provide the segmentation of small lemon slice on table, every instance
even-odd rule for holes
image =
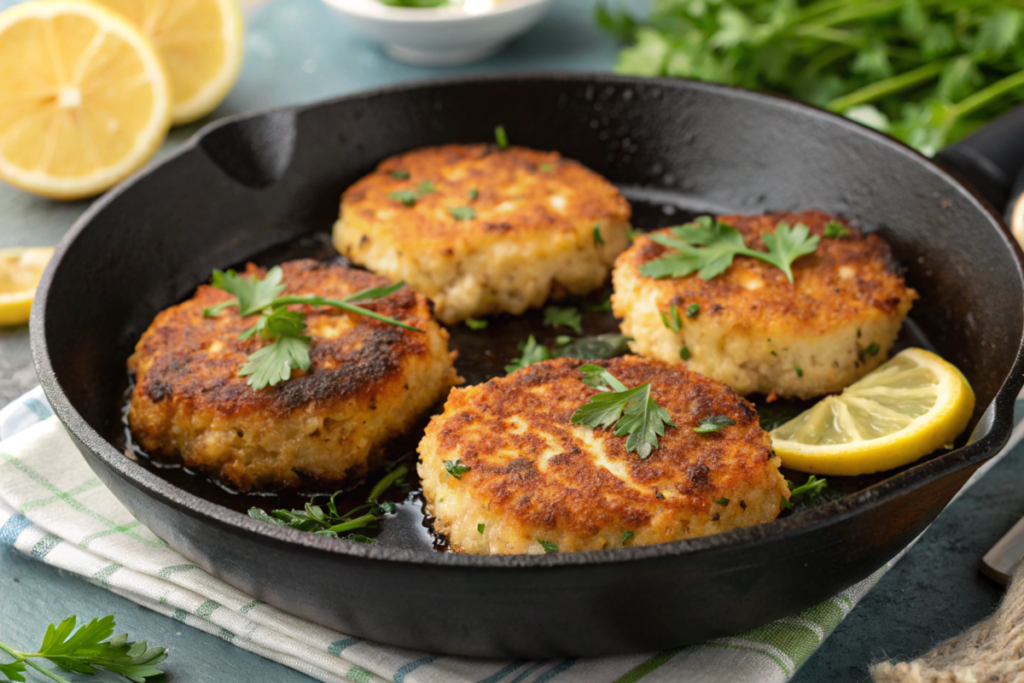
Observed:
[[[238,0],[98,0],[120,13],[132,22],[150,39],[161,55],[169,72],[174,103],[172,117],[175,125],[191,122],[211,112],[226,96],[238,77],[243,60],[244,44],[244,24]]]
[[[45,268],[54,252],[52,247],[0,249],[0,326],[22,325],[28,321],[35,291]]]
[[[970,384],[958,369],[935,354],[919,348],[911,348],[903,351],[837,395],[826,397],[805,412],[771,431],[773,448],[787,468],[817,474],[851,476],[888,470],[908,464],[952,442],[965,428],[974,410],[975,396]]]
[[[23,190],[53,198],[70,199],[95,195],[111,187],[149,159],[164,139],[170,124],[171,104],[170,84],[159,55],[146,38],[124,18],[107,8],[82,0],[51,0],[18,4],[0,14],[0,177]]]

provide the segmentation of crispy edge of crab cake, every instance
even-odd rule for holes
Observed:
[[[640,274],[641,266],[671,251],[643,235],[618,258],[613,275],[613,313],[618,317],[635,353],[685,366],[727,384],[742,395],[755,393],[807,399],[842,389],[885,362],[918,293],[907,285],[887,243],[876,234],[863,235],[844,221],[819,210],[796,213],[780,212],[762,215],[726,215],[717,218],[739,230],[749,248],[765,250],[761,237],[783,222],[808,225],[811,234],[823,236],[816,251],[793,262],[794,284],[789,283],[782,270],[753,258],[738,255],[725,273],[706,282],[695,273],[682,278],[654,279]],[[844,238],[825,238],[824,229],[831,221],[841,222],[851,233]],[[683,320],[678,332],[663,323],[662,313],[670,314],[674,304]],[[686,317],[686,310],[695,303],[700,307],[695,317]]]
[[[191,299],[160,312],[140,339],[127,367],[137,375],[127,415],[133,435],[145,452],[158,457],[180,456],[184,462],[242,490],[298,489],[350,483],[367,475],[383,459],[382,445],[412,426],[459,381],[448,346],[448,333],[433,320],[428,300],[405,287],[385,298],[360,303],[363,307],[423,329],[419,333],[329,307],[290,306],[307,314],[311,365],[306,372],[294,369],[290,380],[255,392],[238,373],[249,355],[264,345],[257,335],[241,341],[238,334],[255,323],[255,315],[242,319],[233,308],[215,317],[204,317],[203,311],[232,298],[227,292],[202,284]],[[369,273],[310,260],[283,263],[285,294],[313,294],[340,298],[364,289],[389,284],[386,279]],[[263,276],[265,271],[249,264],[246,274]]]
[[[676,365],[631,356],[597,362],[630,388],[651,382],[651,397],[668,412],[677,427],[669,427],[647,460],[625,449],[626,438],[571,422],[572,414],[599,392],[584,383],[579,369],[586,361],[564,358],[533,364],[512,374],[474,386],[451,391],[443,414],[433,418],[419,447],[419,470],[428,511],[435,517],[434,529],[446,535],[455,551],[474,554],[535,554],[546,552],[540,541],[556,544],[560,552],[653,544],[707,535],[775,520],[790,493],[767,434],[761,428],[753,406],[724,385]],[[736,422],[713,433],[694,433],[701,418],[724,414]],[[447,471],[446,460],[468,468],[457,477]]]
[[[437,318],[448,325],[472,317],[504,312],[518,314],[565,294],[583,295],[603,285],[617,255],[627,248],[631,208],[617,189],[602,176],[554,152],[543,152],[516,146],[501,151],[490,144],[430,146],[386,159],[374,171],[348,188],[342,196],[340,216],[334,228],[334,243],[338,251],[357,264],[395,280],[402,280],[434,301]],[[407,206],[396,198],[395,192],[414,192]],[[433,191],[416,193],[424,182],[430,183]],[[465,212],[461,220],[451,212]]]

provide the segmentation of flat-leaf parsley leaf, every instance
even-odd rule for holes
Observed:
[[[445,460],[444,465],[447,472],[456,479],[461,479],[463,473],[471,471],[471,467],[462,465],[460,459],[453,460]]]
[[[694,222],[669,229],[670,235],[658,233],[649,235],[651,240],[677,251],[662,256],[641,266],[641,275],[658,279],[669,277],[680,278],[697,271],[702,279],[709,280],[726,271],[732,264],[734,257],[738,255],[755,258],[775,266],[785,273],[789,281],[793,282],[791,265],[798,257],[815,252],[821,238],[810,234],[806,225],[799,224],[791,228],[786,222],[780,222],[773,233],[766,233],[761,237],[768,251],[764,252],[746,247],[742,235],[734,228],[709,216],[699,216]]]
[[[626,451],[636,452],[641,459],[646,459],[658,445],[658,437],[664,436],[666,426],[676,427],[669,414],[651,398],[651,384],[647,383],[635,388],[629,389],[610,373],[600,366],[588,364],[581,367],[584,383],[601,391],[571,416],[571,423],[582,424],[595,428],[612,429],[615,436],[627,436]]]
[[[543,325],[553,327],[566,327],[571,329],[578,334],[582,332],[582,318],[580,312],[574,307],[567,307],[547,306],[544,311]]]

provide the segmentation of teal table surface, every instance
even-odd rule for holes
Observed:
[[[977,572],[979,558],[1024,512],[1024,455],[1019,449],[947,510],[903,561],[885,576],[796,677],[797,683],[866,681],[868,663],[884,657],[911,657],[972,624],[993,610],[1002,592]],[[616,45],[592,25],[593,0],[559,0],[541,24],[486,62],[454,69],[426,70],[391,62],[376,46],[349,31],[319,0],[275,0],[251,17],[246,43],[246,62],[241,79],[214,117],[286,104],[307,102],[383,85],[438,76],[480,72],[560,69],[606,71],[614,64]],[[171,648],[165,665],[170,681],[298,683],[312,679],[249,653],[7,549],[0,549],[0,640],[24,650],[39,643],[47,623],[73,613],[85,617],[116,614],[120,632]],[[32,197],[0,184],[0,247],[57,243],[88,203],[56,203]],[[0,405],[35,385],[25,328],[0,330]],[[194,133],[205,121],[173,131],[161,153],[166,153]],[[70,679],[97,681],[125,680],[103,675]],[[0,8],[14,2],[0,0]]]

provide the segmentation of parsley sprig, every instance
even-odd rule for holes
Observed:
[[[10,663],[0,664],[0,671],[9,681],[24,682],[26,666],[33,668],[57,683],[69,683],[65,678],[38,664],[35,659],[46,659],[65,670],[85,674],[95,674],[101,668],[121,675],[135,683],[144,683],[149,679],[164,674],[157,666],[167,657],[165,648],[159,647],[150,648],[145,641],[129,642],[126,633],[112,638],[116,624],[113,616],[109,615],[98,619],[94,619],[76,630],[76,616],[70,616],[57,625],[49,624],[42,643],[37,652],[20,652],[0,642],[0,649],[16,660]]]
[[[666,426],[676,427],[669,414],[651,398],[651,383],[646,383],[630,390],[609,372],[600,366],[589,364],[580,367],[584,383],[601,391],[571,416],[571,423],[588,425],[593,428],[613,429],[614,436],[627,436],[626,451],[636,452],[641,459],[647,459],[658,445],[658,437],[664,436]]]
[[[571,306],[565,307],[553,306],[549,306],[544,309],[543,325],[553,327],[566,327],[572,330],[578,334],[582,333],[582,316],[576,307]]]
[[[380,497],[395,484],[401,484],[409,470],[404,464],[393,469],[374,486],[365,503],[345,512],[339,512],[336,498],[344,492],[339,491],[330,496],[325,506],[315,504],[316,496],[304,505],[304,509],[280,509],[267,512],[255,506],[248,511],[249,516],[258,520],[317,534],[362,543],[371,544],[375,542],[372,536],[378,529],[379,518],[395,513],[396,507],[393,502],[381,502]],[[353,532],[365,530],[366,534]]]
[[[791,265],[798,257],[815,252],[820,241],[819,236],[809,234],[809,228],[801,223],[792,228],[786,222],[780,222],[773,233],[766,233],[762,236],[767,252],[747,248],[742,235],[734,228],[709,216],[700,216],[691,223],[670,228],[671,235],[656,233],[650,235],[651,240],[677,251],[644,264],[640,270],[642,275],[658,279],[669,277],[684,277],[696,271],[703,280],[710,280],[728,269],[737,255],[755,258],[775,266],[783,271],[789,281],[793,282]]]
[[[511,373],[535,363],[560,357],[568,357],[586,360],[608,359],[628,353],[628,337],[615,333],[605,333],[596,335],[579,337],[574,339],[570,337],[559,337],[553,349],[538,343],[531,334],[526,341],[518,344],[521,355],[505,366],[506,373]]]
[[[214,317],[229,308],[237,307],[241,317],[259,314],[255,324],[241,333],[238,338],[244,340],[257,335],[266,342],[270,342],[249,356],[237,375],[249,378],[248,383],[256,391],[290,379],[292,369],[307,370],[310,365],[309,347],[312,340],[304,334],[306,327],[305,314],[287,309],[288,305],[301,304],[332,307],[371,318],[413,331],[422,332],[418,328],[359,306],[355,302],[374,300],[388,296],[402,287],[404,282],[362,290],[339,300],[313,295],[281,296],[286,286],[282,281],[284,272],[278,265],[269,270],[263,279],[245,277],[232,270],[224,271],[214,270],[210,285],[232,294],[234,298],[204,311],[204,317]]]

